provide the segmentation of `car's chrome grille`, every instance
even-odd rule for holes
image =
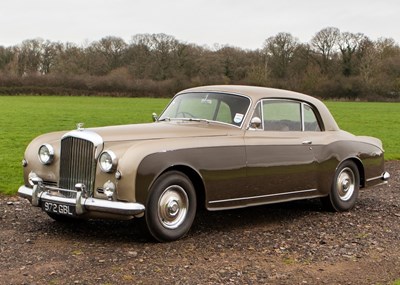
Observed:
[[[77,183],[81,183],[85,184],[86,188],[89,192],[92,192],[94,183],[95,173],[95,163],[94,152],[95,154],[94,144],[90,141],[74,137],[64,137],[61,142],[60,169],[60,175],[59,188],[66,189],[74,190]]]

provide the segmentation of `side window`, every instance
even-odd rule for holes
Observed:
[[[274,100],[263,100],[263,109],[264,131],[302,131],[301,113],[301,103],[297,102]]]
[[[321,132],[322,130],[317,116],[312,107],[306,103],[288,100],[270,99],[265,99],[258,102],[253,114],[253,118],[257,118],[257,121],[251,123],[250,128],[254,130],[275,131],[302,131]]]
[[[303,104],[304,120],[304,131],[317,131],[317,132],[321,131],[321,129],[318,123],[318,121],[315,114],[313,110],[309,105]]]

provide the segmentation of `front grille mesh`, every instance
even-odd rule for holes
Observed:
[[[95,165],[96,167],[94,156],[95,151],[93,143],[83,139],[72,137],[67,137],[62,139],[61,144],[60,167],[60,175],[59,188],[74,190],[77,183],[84,183],[89,193],[93,190],[95,171]]]

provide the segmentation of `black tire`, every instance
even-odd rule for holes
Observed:
[[[351,210],[355,205],[356,201],[358,197],[360,184],[360,177],[358,169],[356,165],[353,161],[348,160],[344,162],[337,168],[331,188],[331,190],[328,196],[322,198],[322,202],[328,210],[338,212]]]
[[[175,171],[170,171],[160,176],[151,187],[148,199],[146,205],[145,217],[148,230],[153,237],[160,242],[164,242],[177,240],[185,236],[190,229],[196,214],[197,203],[195,190],[192,183],[188,177],[182,173]]]

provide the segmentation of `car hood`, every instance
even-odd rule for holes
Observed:
[[[160,122],[156,123],[138,124],[128,125],[112,126],[108,127],[92,128],[88,129],[88,130],[96,133],[101,136],[105,142],[130,141],[135,140],[150,140],[172,138],[197,137],[224,136],[234,129],[238,129],[225,125],[222,125],[204,122]]]

